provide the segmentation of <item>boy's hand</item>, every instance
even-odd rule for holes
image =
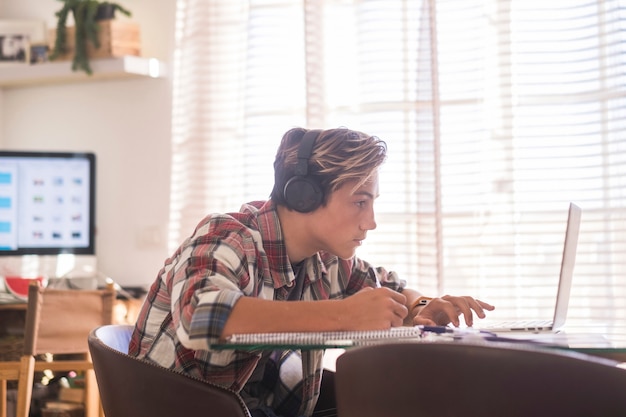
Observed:
[[[485,310],[491,311],[496,308],[489,304],[469,296],[453,296],[447,295],[440,298],[434,298],[425,306],[420,308],[419,312],[415,316],[413,320],[414,324],[419,325],[437,325],[444,326],[451,323],[457,328],[460,324],[459,317],[462,313],[466,326],[473,326],[474,313],[480,318],[486,318]]]
[[[345,312],[341,318],[346,320],[346,329],[355,330],[371,330],[386,329],[393,327],[401,326],[408,313],[406,306],[406,297],[400,293],[387,288],[365,288],[357,293],[341,301],[346,307]]]

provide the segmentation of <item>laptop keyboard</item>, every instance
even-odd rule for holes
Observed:
[[[506,321],[489,323],[485,323],[480,326],[481,329],[486,330],[494,330],[498,329],[513,331],[520,331],[529,330],[533,331],[546,330],[550,330],[552,327],[552,320],[524,320],[520,321],[518,320],[516,321]]]

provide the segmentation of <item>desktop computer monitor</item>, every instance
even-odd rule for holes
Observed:
[[[95,165],[96,161],[94,153],[18,151],[0,151],[0,256],[33,255],[53,255],[68,254],[95,255]]]

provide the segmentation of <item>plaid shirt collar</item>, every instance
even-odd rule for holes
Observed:
[[[243,205],[240,211],[254,217],[259,231],[262,237],[263,247],[270,262],[269,266],[275,289],[291,286],[295,276],[290,266],[290,262],[288,258],[287,249],[284,240],[276,206],[271,199],[266,201],[254,201]],[[312,283],[320,279],[328,272],[318,252],[311,257],[306,259],[305,258],[303,267],[306,268],[306,278],[308,283]]]

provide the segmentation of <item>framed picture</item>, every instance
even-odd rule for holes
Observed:
[[[4,19],[0,19],[0,65],[30,64],[31,60],[31,45],[38,44],[47,44],[47,34],[45,22],[36,20]]]
[[[4,64],[8,63],[21,64],[26,64],[30,62],[30,40],[28,35],[24,34],[0,34],[0,62]]]

